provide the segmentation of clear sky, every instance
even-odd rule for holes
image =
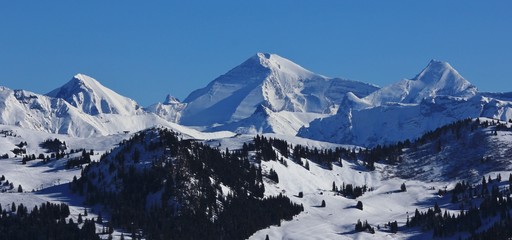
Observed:
[[[293,61],[314,72],[328,76],[349,78],[383,86],[402,79],[414,77],[432,58],[450,62],[463,76],[484,91],[512,91],[512,1],[448,1],[444,0],[422,1],[399,0],[387,1],[295,1],[266,0],[250,1],[72,1],[68,0],[36,1],[17,0],[0,2],[0,85],[15,89],[24,89],[39,93],[45,93],[68,82],[77,72],[90,75],[118,93],[133,99],[145,106],[163,100],[168,93],[182,99],[192,91],[203,86],[258,52],[276,53]]]

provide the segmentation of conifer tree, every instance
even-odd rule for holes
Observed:
[[[363,210],[363,203],[360,201],[358,201],[356,205],[356,208],[360,210]]]
[[[406,192],[407,191],[405,183],[402,183],[401,188],[401,190],[402,192]]]

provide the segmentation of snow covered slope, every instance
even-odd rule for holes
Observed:
[[[273,133],[292,136],[296,135],[299,129],[305,126],[308,126],[310,122],[321,117],[331,116],[327,114],[304,112],[295,112],[283,111],[275,112],[264,106],[260,105],[253,114],[249,117],[241,120],[216,127],[210,128],[207,131],[231,131],[243,134],[250,134]]]
[[[330,114],[334,112],[345,93],[352,92],[358,96],[363,97],[376,90],[375,86],[359,82],[341,79],[332,79],[313,73],[290,61],[275,54],[258,53],[230,71],[214,80],[204,88],[192,92],[184,101],[187,105],[182,115],[181,123],[186,125],[201,126],[208,126],[216,124],[223,124],[240,120],[250,117],[261,104],[274,112],[284,111],[293,112],[304,112]]]
[[[362,99],[349,95],[343,100],[340,109],[336,115],[311,122],[309,127],[305,127],[299,130],[298,136],[324,141],[365,146],[374,146],[378,144],[388,144],[418,137],[424,133],[449,123],[467,118],[487,117],[507,120],[512,118],[512,102],[484,96],[478,93],[475,87],[459,75],[449,64],[437,61],[432,61],[414,80],[404,80],[379,90]],[[502,96],[498,95],[485,94],[489,96]]]
[[[143,112],[142,108],[133,100],[120,95],[106,87],[91,77],[81,74],[77,74],[66,84],[46,94],[48,96],[55,98],[61,98],[77,108],[90,115],[107,114],[133,115],[140,114]]]

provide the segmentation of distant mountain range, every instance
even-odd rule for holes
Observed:
[[[183,102],[169,95],[164,102],[144,108],[131,99],[120,95],[85,74],[77,74],[66,84],[44,95],[21,90],[0,89],[0,123],[48,132],[67,134],[80,137],[111,134],[119,132],[141,130],[155,125],[170,126],[185,125],[207,131],[230,131],[238,133],[276,133],[286,135],[298,135],[302,137],[331,142],[367,146],[390,143],[417,137],[425,132],[454,121],[467,118],[486,117],[507,120],[512,118],[512,94],[502,93],[480,93],[475,86],[465,79],[449,63],[433,60],[415,78],[402,80],[382,88],[366,83],[338,78],[330,78],[310,71],[276,54],[258,53],[241,64],[211,82],[205,87],[192,92]]]

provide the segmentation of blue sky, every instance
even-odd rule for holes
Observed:
[[[484,91],[512,91],[512,13],[512,1],[506,1],[265,1],[80,1],[56,0],[52,1],[1,1],[0,6],[0,85],[15,89],[25,89],[39,93],[45,93],[64,84],[76,73],[84,73],[97,79],[106,86],[145,105],[163,100],[168,93],[183,99],[192,91],[203,86],[258,52],[276,53],[293,61],[314,72],[333,77],[341,77],[368,82],[383,86],[402,79],[414,77],[432,58],[450,62],[463,76]]]

